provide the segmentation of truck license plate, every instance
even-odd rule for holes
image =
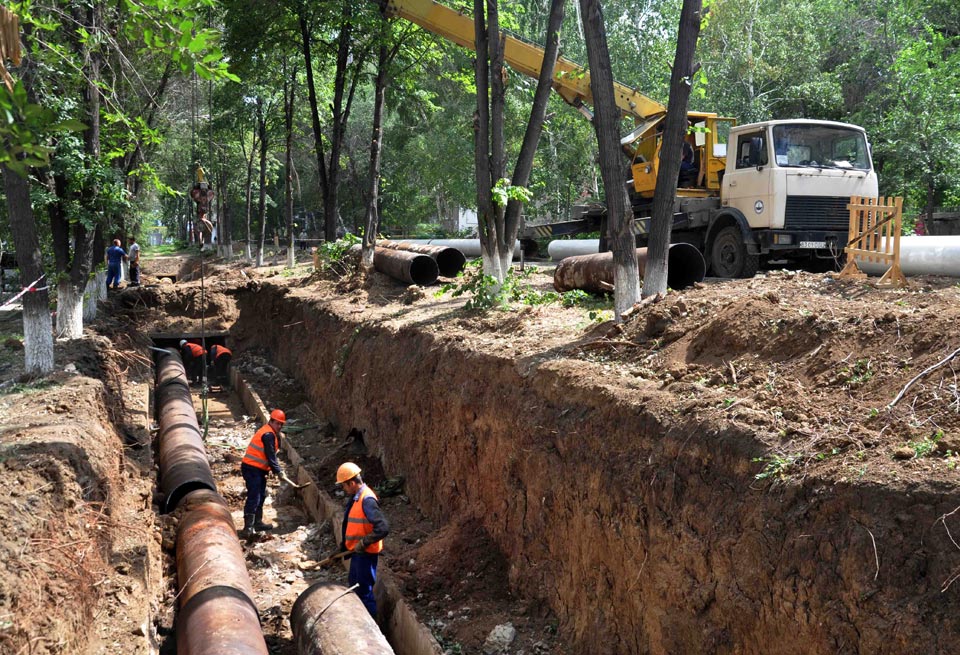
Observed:
[[[804,249],[826,249],[826,242],[822,241],[800,241],[799,246]]]

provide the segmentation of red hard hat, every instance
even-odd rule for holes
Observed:
[[[270,414],[270,419],[275,420],[282,423],[285,423],[286,419],[284,411],[279,409],[273,409]]]

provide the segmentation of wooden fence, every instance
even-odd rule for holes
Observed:
[[[857,260],[887,265],[887,269],[876,285],[900,287],[906,286],[907,282],[900,268],[900,240],[902,228],[902,198],[870,198],[853,196],[847,207],[850,212],[848,242],[845,248],[847,262],[840,274],[840,278],[863,277],[862,273],[857,265]]]

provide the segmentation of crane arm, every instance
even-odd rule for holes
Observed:
[[[385,0],[384,5],[386,16],[403,18],[416,24],[427,31],[466,48],[475,50],[475,32],[473,17],[431,0]],[[586,69],[560,56],[556,63],[552,86],[565,101],[592,118],[592,114],[588,108],[593,105],[589,73]],[[539,79],[544,53],[543,48],[512,35],[501,32],[504,40],[504,60],[515,70],[535,79]],[[614,82],[616,103],[623,116],[632,118],[638,122],[645,122],[652,117],[665,115],[666,107],[627,86]]]

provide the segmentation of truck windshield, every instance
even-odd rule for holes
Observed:
[[[830,125],[802,124],[784,124],[773,126],[773,141],[775,149],[777,165],[785,167],[806,167],[871,170],[870,159],[864,134],[857,130]]]

